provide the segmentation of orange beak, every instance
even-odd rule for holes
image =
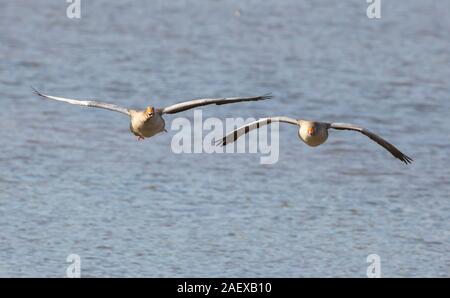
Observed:
[[[315,131],[314,128],[315,127],[309,127],[307,131],[309,135],[313,135]]]
[[[154,114],[154,108],[152,107],[147,107],[146,112],[150,116]]]

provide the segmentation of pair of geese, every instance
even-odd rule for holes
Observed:
[[[252,97],[218,98],[214,98],[196,99],[172,105],[164,108],[156,109],[150,106],[143,110],[128,109],[112,104],[89,100],[80,100],[47,95],[40,92],[33,88],[36,94],[45,98],[82,106],[100,108],[122,113],[130,117],[130,130],[140,140],[151,137],[161,132],[165,131],[165,122],[162,116],[165,114],[174,114],[198,107],[212,104],[221,105],[241,102],[265,100],[271,98],[271,95],[267,95]],[[394,146],[379,136],[366,129],[352,124],[340,123],[332,123],[294,119],[287,117],[282,116],[278,117],[273,117],[263,118],[245,125],[231,132],[221,139],[217,141],[217,145],[224,146],[234,142],[241,136],[250,131],[275,122],[289,123],[299,127],[298,134],[299,138],[308,145],[313,147],[318,146],[327,140],[329,129],[357,131],[367,136],[390,152],[394,156],[406,164],[411,163],[412,159],[404,154]]]

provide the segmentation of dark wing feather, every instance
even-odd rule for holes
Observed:
[[[357,131],[367,136],[390,152],[393,156],[404,162],[406,164],[410,163],[413,161],[411,158],[404,154],[398,149],[396,147],[379,136],[361,127],[352,124],[342,123],[331,123],[329,127],[334,129],[343,130],[350,130]]]
[[[216,141],[216,145],[220,146],[224,146],[237,140],[241,136],[253,130],[269,124],[275,122],[283,122],[292,124],[299,125],[297,120],[291,118],[280,116],[282,117],[275,117],[263,118],[253,122],[247,124],[229,133],[224,137]]]
[[[265,100],[273,97],[269,94],[260,96],[252,97],[246,97],[224,98],[213,98],[197,99],[180,103],[161,109],[160,110],[160,114],[173,114],[177,113],[194,108],[202,106],[214,104],[219,105],[235,103],[239,102],[254,101]]]

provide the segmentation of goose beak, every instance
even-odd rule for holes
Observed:
[[[154,113],[154,108],[152,107],[147,107],[146,112],[147,115],[148,113],[148,116],[152,116]]]
[[[314,128],[315,127],[309,127],[307,131],[309,135],[313,135],[315,131]]]

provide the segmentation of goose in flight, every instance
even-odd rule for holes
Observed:
[[[241,136],[252,130],[256,129],[274,122],[283,122],[299,126],[298,135],[301,140],[308,145],[314,147],[318,146],[326,141],[328,137],[328,129],[345,130],[350,130],[359,132],[367,136],[390,152],[394,156],[406,164],[411,163],[412,159],[404,154],[394,146],[379,136],[363,128],[352,124],[340,123],[331,123],[292,119],[288,117],[270,117],[268,118],[263,118],[243,126],[231,132],[221,139],[220,139],[215,143],[218,145],[224,146],[237,140]]]
[[[161,115],[168,114],[173,114],[198,107],[212,104],[221,105],[240,102],[264,100],[273,97],[269,94],[253,97],[216,98],[196,99],[176,104],[163,108],[159,109],[149,106],[144,110],[138,110],[130,109],[107,103],[90,100],[79,100],[67,98],[52,96],[41,93],[32,87],[35,93],[40,96],[49,99],[76,105],[106,109],[124,114],[130,117],[130,131],[140,140],[151,137],[161,132],[165,131],[165,122]]]

